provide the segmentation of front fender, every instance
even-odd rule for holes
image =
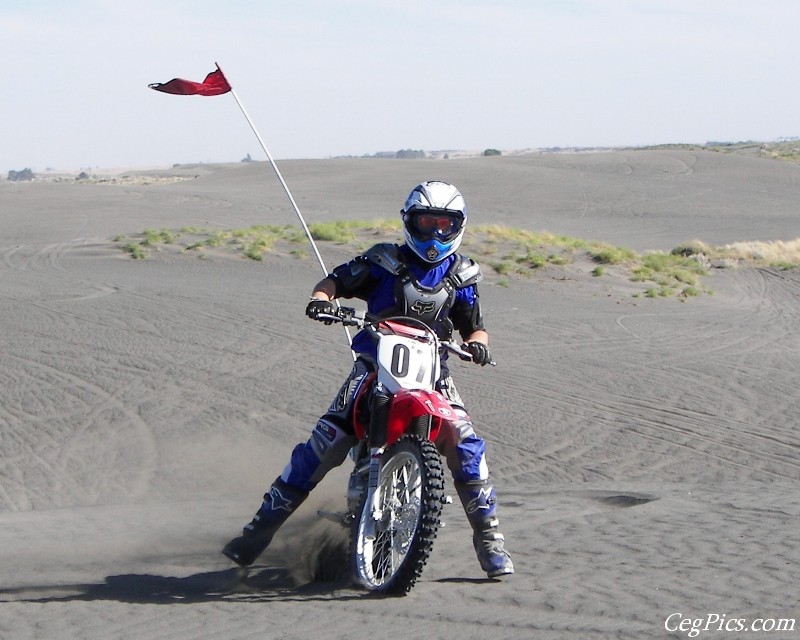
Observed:
[[[409,426],[416,417],[431,415],[431,431],[429,437],[430,441],[435,441],[442,426],[447,422],[454,423],[456,419],[455,411],[440,393],[422,390],[411,390],[401,389],[393,396],[389,412],[387,431],[387,444],[391,444],[407,432]]]

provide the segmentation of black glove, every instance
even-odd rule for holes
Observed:
[[[492,363],[492,358],[489,350],[487,346],[480,342],[472,341],[463,345],[462,344],[462,349],[472,354],[472,360],[473,362],[482,366]]]
[[[328,319],[320,318],[320,314],[335,315],[335,309],[334,304],[330,301],[318,299],[312,299],[307,306],[306,311],[307,316],[312,319],[321,321],[328,325],[332,324],[333,321]]]

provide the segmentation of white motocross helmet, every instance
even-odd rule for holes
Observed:
[[[404,227],[404,235],[406,243],[420,259],[428,263],[435,264],[443,260],[455,252],[460,246],[463,238],[467,220],[467,211],[465,201],[458,189],[449,183],[438,181],[427,181],[416,186],[409,195],[401,211]]]

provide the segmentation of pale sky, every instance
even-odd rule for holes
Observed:
[[[372,0],[192,0],[3,0],[0,6],[0,48],[3,64],[0,110],[0,178],[10,169],[71,169],[168,166],[177,163],[238,161],[248,154],[258,161],[266,158],[232,97],[171,96],[150,90],[146,85],[179,77],[200,82],[218,61],[275,159],[332,157],[403,149],[446,150],[520,149],[545,147],[641,145],[680,142],[767,140],[800,135],[800,35],[800,3],[795,0]]]

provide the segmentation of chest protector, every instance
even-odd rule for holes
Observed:
[[[478,283],[482,278],[479,266],[472,260],[458,254],[441,281],[431,287],[420,284],[404,261],[398,246],[386,243],[375,245],[364,254],[368,262],[378,265],[397,277],[394,292],[395,306],[380,313],[384,318],[393,315],[406,315],[418,319],[434,329],[441,338],[449,339],[453,326],[448,317],[456,297],[456,290]]]

